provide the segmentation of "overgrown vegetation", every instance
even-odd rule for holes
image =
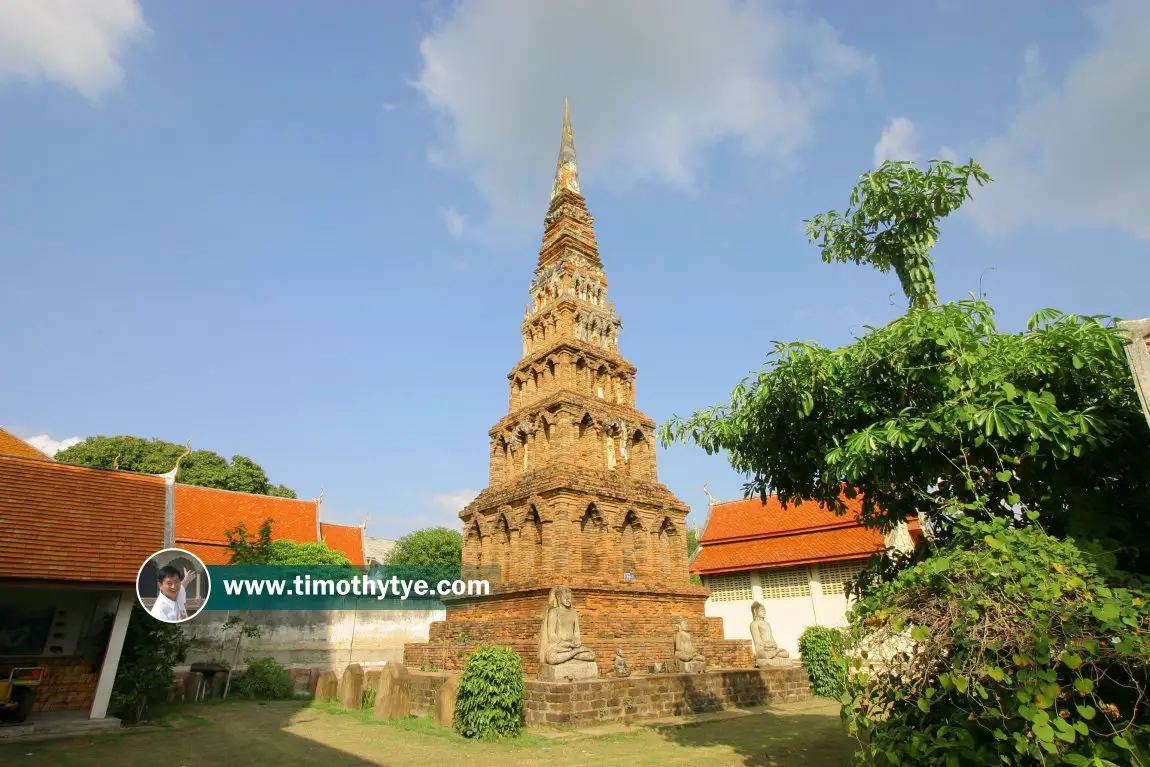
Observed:
[[[243,699],[276,700],[293,698],[295,693],[290,671],[272,658],[247,659],[245,671],[232,682],[231,691],[234,696]]]
[[[727,405],[700,411],[687,419],[674,418],[660,429],[664,443],[680,439],[729,455],[733,467],[748,476],[747,494],[775,492],[785,503],[813,500],[844,512],[844,500],[861,496],[864,523],[885,530],[922,511],[940,539],[949,535],[952,503],[970,504],[966,513],[1027,521],[1016,510],[1038,510],[1051,534],[1098,540],[1123,569],[1150,572],[1145,542],[1150,540],[1150,445],[1119,331],[1109,317],[1083,317],[1046,309],[1033,317],[1024,333],[1003,333],[995,327],[993,308],[979,298],[936,305],[932,300],[934,279],[927,261],[907,255],[920,286],[906,287],[912,307],[905,315],[837,350],[806,342],[777,343],[764,370],[736,386]],[[861,209],[887,210],[881,223],[851,211],[814,218],[811,235],[822,239],[825,258],[888,264],[900,248],[912,253],[935,238],[932,222],[954,209],[966,178],[982,178],[980,169],[934,162],[928,171],[889,162],[861,180],[851,199]],[[853,221],[858,231],[842,229]]]
[[[462,536],[458,531],[442,527],[417,530],[401,537],[387,557],[386,562],[387,567],[460,567],[462,562]]]
[[[458,689],[454,719],[454,729],[465,737],[488,740],[519,736],[523,728],[524,672],[521,657],[510,648],[486,646],[477,649],[467,661]]]
[[[303,566],[350,566],[350,560],[341,552],[335,551],[322,542],[296,543],[286,539],[273,539],[273,519],[264,519],[256,533],[251,533],[244,522],[239,522],[235,527],[225,531],[230,552],[229,564],[236,565]]]
[[[799,650],[801,661],[809,676],[812,692],[817,696],[839,700],[844,696],[846,690],[847,672],[849,667],[846,636],[841,629],[816,625],[807,627],[799,638]]]
[[[970,183],[990,181],[979,166],[933,161],[925,171],[906,163],[887,163],[859,179],[846,214],[831,211],[807,222],[826,262],[851,261],[897,272],[910,308],[905,315],[837,350],[802,342],[776,344],[765,370],[734,388],[729,404],[671,420],[661,430],[662,439],[691,441],[712,453],[725,450],[735,468],[747,475],[746,493],[776,493],[784,504],[813,500],[845,514],[847,499],[861,498],[863,524],[886,531],[917,514],[933,540],[914,555],[877,557],[850,589],[860,600],[852,612],[847,651],[860,665],[849,677],[843,716],[860,742],[859,763],[885,765],[1149,765],[1146,574],[1150,572],[1150,443],[1114,317],[1081,317],[1049,309],[1036,313],[1021,334],[998,331],[991,306],[980,298],[939,304],[929,251],[938,238],[938,222],[965,201]]]
[[[230,461],[213,451],[203,450],[190,451],[184,446],[156,439],[147,439],[131,436],[97,436],[89,438],[56,454],[55,459],[60,462],[102,468],[160,474],[168,472],[177,465],[177,460],[186,453],[179,465],[176,481],[182,484],[290,498],[296,498],[295,492],[284,486],[271,483],[262,467],[246,456],[234,455]]]
[[[165,623],[153,618],[138,603],[134,606],[127,628],[113,689],[112,708],[115,715],[137,724],[143,720],[149,705],[164,701],[175,680],[172,671],[174,666],[184,662],[190,644],[179,625]],[[109,616],[105,636],[109,635],[113,616]]]
[[[952,542],[864,596],[852,610],[853,645],[869,649],[850,678],[848,712],[850,731],[861,739],[860,763],[917,765],[1150,764],[1150,728],[1144,722],[1150,710],[1150,619],[1146,591],[1109,586],[1106,569],[1071,541],[1055,539],[1036,527],[1017,528],[1001,517],[984,522],[965,515],[956,523]],[[883,656],[878,670],[865,668],[876,654]]]

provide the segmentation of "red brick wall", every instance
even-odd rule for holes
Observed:
[[[809,681],[804,669],[797,667],[792,669],[758,670],[636,676],[625,679],[604,679],[567,684],[531,681],[526,684],[524,713],[527,724],[566,725],[582,726],[601,722],[673,716],[722,710],[728,708],[809,699]]]
[[[621,647],[632,670],[643,670],[672,658],[678,616],[686,617],[697,649],[708,658],[710,668],[753,668],[753,654],[749,640],[724,640],[722,619],[703,616],[704,595],[688,591],[659,593],[637,591],[575,588],[573,592],[583,642],[597,654],[601,674],[610,675],[616,648]],[[404,662],[410,669],[431,668],[439,670],[460,670],[472,651],[483,644],[511,647],[522,656],[528,679],[538,675],[538,641],[548,590],[538,589],[493,597],[448,611],[446,621],[431,624],[428,642],[405,644]]]
[[[48,678],[35,688],[34,712],[47,711],[86,710],[92,707],[98,679],[99,667],[94,668],[86,659],[77,657],[37,657],[21,659],[4,658],[2,665],[6,668],[11,667],[42,666],[48,668]]]
[[[610,678],[572,683],[526,681],[524,714],[527,724],[558,726],[568,725],[583,726],[602,722],[675,716],[716,711],[731,708],[803,700],[810,697],[808,676],[802,667],[788,669],[719,671],[696,674],[637,675],[624,679]],[[444,673],[411,672],[413,715],[422,715],[434,709],[436,696],[446,677]]]

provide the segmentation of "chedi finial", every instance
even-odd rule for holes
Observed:
[[[564,120],[561,145],[557,163],[555,178],[551,195],[552,200],[565,190],[580,194],[577,162],[570,116],[569,101],[565,98]]]

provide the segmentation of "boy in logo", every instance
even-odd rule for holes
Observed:
[[[169,565],[159,569],[157,575],[159,593],[151,610],[151,615],[165,622],[180,622],[188,617],[186,606],[186,588],[196,577],[195,571],[185,569],[182,576],[179,570]]]

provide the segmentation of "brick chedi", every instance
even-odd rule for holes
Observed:
[[[684,616],[711,667],[746,668],[754,664],[749,641],[723,641],[722,619],[704,617],[703,607],[708,591],[689,582],[684,521],[690,509],[657,480],[654,422],[636,408],[635,367],[617,351],[621,323],[610,301],[590,215],[580,190],[569,108],[565,110],[562,141],[539,259],[522,325],[523,356],[509,374],[509,413],[489,431],[490,485],[460,512],[464,532],[463,565],[497,573],[491,596],[448,602],[447,620],[431,625],[429,642],[405,646],[405,663],[411,667],[460,668],[471,649],[485,643],[512,647],[521,654],[529,676],[537,673],[539,634],[550,588],[564,584],[572,589],[584,644],[595,652],[601,675],[610,675],[617,647],[636,671],[672,658],[677,619]]]

